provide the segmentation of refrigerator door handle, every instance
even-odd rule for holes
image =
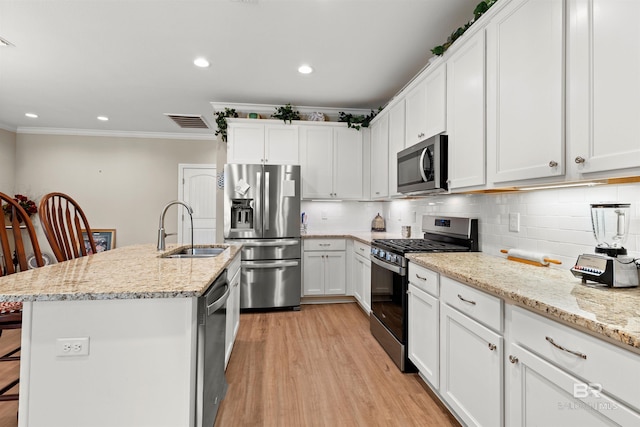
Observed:
[[[264,185],[265,189],[264,196],[264,229],[265,231],[269,230],[269,226],[270,218],[269,216],[270,212],[270,173],[265,171],[265,176]]]
[[[226,238],[225,242],[232,243],[241,243],[245,247],[267,247],[290,246],[299,245],[300,241],[297,239],[284,240],[270,241],[248,241],[227,239]]]
[[[281,261],[267,261],[269,262],[261,261],[241,261],[241,268],[252,269],[270,269],[288,267],[294,267],[298,266],[300,262],[297,260],[285,260]]]

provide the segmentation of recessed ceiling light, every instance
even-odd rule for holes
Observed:
[[[305,65],[301,65],[298,69],[298,72],[302,74],[309,74],[313,72],[313,68],[309,65],[303,64]]]
[[[31,118],[38,118],[38,115],[34,113],[25,113],[25,116]]]
[[[101,121],[107,121],[110,119],[106,116],[97,116],[97,119]]]
[[[198,66],[196,67],[206,68],[210,66],[210,64],[208,60],[204,58],[196,58],[194,61],[194,65]]]

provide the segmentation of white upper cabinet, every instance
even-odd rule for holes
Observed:
[[[426,85],[423,79],[406,95],[405,100],[406,109],[405,142],[406,148],[426,139]]]
[[[228,136],[227,163],[254,164],[299,164],[298,151],[298,126],[294,125],[256,122],[255,120],[240,120],[236,122],[228,121]]]
[[[585,178],[581,174],[618,170],[622,173],[630,174],[627,168],[640,168],[640,27],[637,22],[640,11],[640,2],[627,0],[571,0],[570,5],[570,45],[568,51],[568,100],[569,130],[568,135],[570,148],[568,162],[575,178]]]
[[[334,147],[334,197],[340,199],[363,199],[363,132],[345,127],[337,127],[333,129]]]
[[[384,111],[371,126],[371,169],[370,173],[371,181],[371,199],[377,199],[385,198],[389,196],[389,115]]]
[[[486,184],[485,107],[485,32],[481,29],[450,55],[447,61],[447,124],[449,159],[449,189],[455,189],[482,185]]]
[[[302,199],[352,199],[359,200],[363,199],[363,139],[362,132],[342,125],[335,126],[327,125],[300,125],[300,158],[302,181]]]
[[[446,63],[442,62],[429,72],[425,79],[426,101],[426,138],[442,133],[446,130],[446,79],[447,75],[446,68]]]
[[[565,0],[512,0],[493,16],[487,27],[487,153],[488,181],[495,183],[556,176],[561,177],[565,172],[564,86],[565,18]]]
[[[434,135],[444,132],[446,128],[446,63],[441,63],[438,65],[433,65],[433,69],[429,68],[425,71],[421,81],[412,89],[408,92],[405,98],[406,110],[406,121],[405,146],[408,147]]]
[[[395,196],[402,195],[397,190],[397,153],[405,148],[405,102],[402,100],[390,107],[388,114],[389,140],[388,174],[389,180],[389,196]]]

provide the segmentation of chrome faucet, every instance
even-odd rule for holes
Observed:
[[[168,203],[163,209],[160,216],[159,223],[157,250],[161,251],[165,250],[165,237],[177,234],[177,233],[165,233],[164,222],[165,214],[170,206],[177,204],[181,205],[185,207],[190,217],[191,223],[191,238],[192,254],[193,252],[193,209],[189,205],[182,201],[178,200],[175,200]]]

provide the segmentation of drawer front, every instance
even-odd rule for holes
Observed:
[[[633,406],[636,410],[640,409],[640,395],[639,391],[640,377],[640,355],[616,346],[521,308],[510,306],[511,314],[511,340],[523,346],[595,387],[595,393],[602,386],[602,392],[615,396]]]
[[[409,265],[409,282],[418,288],[437,298],[439,295],[439,274],[433,271],[429,270],[414,263],[410,262]]]
[[[369,259],[370,253],[371,253],[370,246],[359,241],[355,240],[354,241],[354,253],[358,254],[368,259]]]
[[[440,284],[441,301],[457,309],[468,316],[496,331],[502,332],[503,328],[503,303],[501,299],[478,290],[458,282],[447,277],[440,277]]]
[[[345,239],[305,239],[303,245],[304,251],[321,251],[342,250],[346,250],[346,243]]]

